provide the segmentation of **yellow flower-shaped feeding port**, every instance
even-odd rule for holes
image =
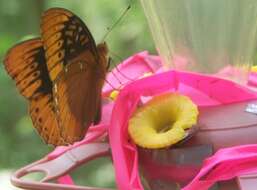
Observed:
[[[130,136],[136,144],[142,147],[154,149],[155,148],[163,148],[168,147],[184,139],[186,135],[185,130],[190,128],[197,123],[198,111],[197,107],[188,97],[174,93],[168,93],[153,97],[151,100],[141,107],[137,109],[129,121],[129,125],[128,129]]]

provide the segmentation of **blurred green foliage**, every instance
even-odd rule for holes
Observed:
[[[56,0],[0,0],[0,58],[2,63],[4,56],[8,49],[18,42],[33,36],[39,36],[40,17],[43,11],[51,7],[61,7],[69,9],[79,16],[88,26],[97,42],[101,42],[102,38],[106,34],[107,30],[121,15],[130,3],[132,7],[119,24],[111,31],[106,40],[110,50],[123,59],[139,51],[148,50],[154,53],[154,48],[142,9],[138,1],[114,0],[74,0],[70,1]],[[14,83],[7,74],[1,62],[0,67],[0,168],[18,168],[40,158],[53,149],[44,144],[34,130],[29,116],[27,113],[27,103],[25,99],[19,95]],[[113,59],[117,62],[122,61],[114,56]]]

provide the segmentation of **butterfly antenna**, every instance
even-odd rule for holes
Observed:
[[[115,73],[114,71],[110,72],[112,73],[115,78],[116,78],[120,85],[124,85],[123,84],[119,78]],[[117,67],[114,68],[117,69]]]
[[[112,30],[114,27],[115,29],[115,27],[124,17],[127,13],[131,7],[131,5],[129,5],[118,19],[117,21],[116,19],[116,21],[112,26],[107,28],[108,31],[107,32],[104,36],[102,40],[102,42],[103,42]]]
[[[119,90],[113,86],[107,79],[104,79],[106,83],[108,83],[110,87],[114,90]]]
[[[133,81],[135,80],[131,78],[126,75],[122,72],[120,70],[118,66],[118,64],[113,63],[115,64],[115,68],[120,75],[121,75],[128,80]],[[122,58],[113,52],[109,51],[110,53],[116,57],[117,57],[118,61],[122,64]],[[114,72],[113,73],[114,75]]]

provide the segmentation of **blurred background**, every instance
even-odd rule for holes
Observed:
[[[7,50],[15,44],[21,41],[35,36],[39,36],[40,17],[43,11],[51,7],[61,7],[69,9],[79,16],[86,24],[95,38],[96,42],[100,42],[107,30],[122,14],[129,5],[131,5],[131,9],[117,26],[111,31],[106,40],[110,50],[117,56],[111,55],[116,65],[122,60],[135,53],[140,51],[147,50],[151,53],[155,53],[154,47],[143,11],[138,0],[133,0],[74,0],[70,1],[56,0],[0,0],[0,102],[0,189],[16,189],[10,186],[9,181],[9,176],[12,171],[36,160],[48,153],[52,148],[45,145],[34,130],[29,116],[27,110],[27,103],[25,99],[19,95],[14,83],[7,74],[3,66],[2,61]],[[87,167],[81,168],[75,174],[79,184],[95,185],[105,187],[114,187],[114,175],[111,161],[107,159],[101,159],[94,162]]]

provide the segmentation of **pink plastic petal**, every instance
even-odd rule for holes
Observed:
[[[217,181],[227,180],[248,172],[257,172],[257,145],[246,145],[244,146],[240,146],[229,148],[223,149],[219,151],[214,155],[205,161],[203,166],[201,170],[191,183],[182,189],[184,190],[195,190],[197,189],[206,190],[213,185]]]

